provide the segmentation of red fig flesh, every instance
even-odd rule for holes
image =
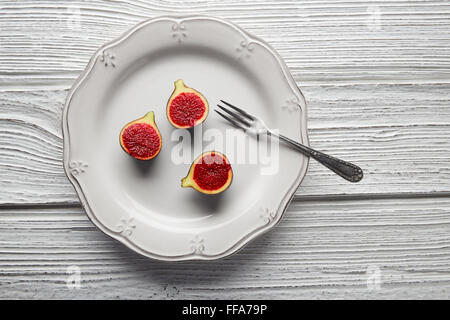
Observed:
[[[148,112],[145,116],[129,123],[123,127],[120,133],[119,140],[122,147],[130,156],[140,160],[149,160],[157,156],[161,149],[162,145],[162,141],[160,133],[156,125],[153,112]]]
[[[217,194],[222,192],[228,188],[232,181],[233,174],[231,166],[227,158],[219,152],[212,151],[201,154],[192,164],[188,174],[182,181],[182,187],[191,187],[202,193],[209,194]]]
[[[207,101],[203,95],[195,89],[185,86],[184,81],[180,79],[175,82],[175,88],[168,102],[166,111],[169,122],[176,128],[190,128],[203,122],[207,117],[209,110],[209,106]]]

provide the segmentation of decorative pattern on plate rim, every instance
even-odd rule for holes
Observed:
[[[177,43],[181,43],[184,38],[187,38],[187,29],[184,23],[182,22],[178,23],[174,23],[172,26],[172,38],[176,39],[179,42]]]
[[[136,227],[136,225],[133,218],[121,218],[119,223],[117,226],[117,232],[121,234],[126,237],[127,237],[131,236],[133,232]]]
[[[159,18],[148,20],[138,25],[128,33],[103,46],[99,51],[100,61],[105,50],[108,51],[115,46],[126,40],[137,30],[149,27],[153,23],[161,21],[167,21],[173,24],[188,21],[205,21],[223,24],[237,32],[244,40],[240,47],[236,48],[235,54],[239,54],[238,60],[246,56],[250,58],[253,45],[248,43],[258,44],[263,50],[268,51],[277,62],[282,71],[288,84],[294,92],[301,96],[303,95],[293,80],[289,76],[289,71],[287,67],[272,48],[264,41],[253,37],[237,26],[231,23],[215,18],[200,16],[190,16],[180,19],[180,17],[166,16]],[[158,254],[154,252],[149,248],[141,247],[135,244],[133,238],[118,237],[117,240],[128,245],[132,249],[139,254],[156,259],[168,261],[193,260],[212,260],[228,256],[235,252],[247,244],[251,240],[272,227],[273,223],[262,224],[239,239],[233,246],[223,249],[218,253],[209,255],[204,252],[204,241],[198,237],[195,243],[195,250],[203,252],[201,256],[189,250],[186,254],[176,255],[169,253]],[[76,82],[69,92],[66,102],[63,114],[64,154],[64,159],[70,159],[70,141],[68,123],[68,111],[71,105],[73,96],[80,90],[81,83],[88,80],[92,71],[96,66],[96,60],[91,60],[80,76],[80,80]],[[83,207],[85,207],[87,214],[91,221],[105,233],[111,236],[120,233],[105,226],[99,219],[97,215],[90,207],[89,202],[86,198],[85,192],[78,181],[73,174],[68,174],[68,178],[73,185],[79,197],[85,201]],[[304,177],[308,166],[308,160],[302,164],[302,170],[298,175],[296,180],[287,190],[287,194],[275,209],[277,213],[268,214],[272,217],[272,222],[278,221],[281,217],[289,201],[290,197],[297,189]],[[305,113],[302,112],[300,121],[301,127],[301,133],[304,140],[308,144]],[[68,161],[64,161],[66,173],[71,173],[71,169]],[[299,99],[299,106],[301,110],[306,109],[306,104]],[[263,214],[261,220],[266,220]],[[186,249],[186,244],[181,244]],[[257,53],[253,51],[253,56]],[[117,61],[113,61],[115,66]]]
[[[77,175],[85,172],[88,166],[89,165],[85,162],[80,160],[73,160],[69,162],[69,166],[71,174],[73,175]]]
[[[191,250],[193,254],[195,254],[202,255],[204,251],[205,247],[204,243],[204,239],[202,238],[198,235],[196,235],[193,240],[190,241],[191,246]]]
[[[108,51],[104,50],[102,53],[100,60],[104,65],[105,67],[112,66],[113,68],[116,67],[116,58],[114,54]]]
[[[275,220],[276,220],[277,215],[277,211],[272,211],[267,208],[261,208],[262,213],[261,213],[260,217],[263,221],[265,225],[267,225],[271,223]]]
[[[254,44],[255,43],[244,40],[242,40],[236,50],[238,53],[237,59],[239,60],[243,58],[243,57],[248,58],[250,58],[252,53],[254,49]]]
[[[286,100],[284,105],[282,107],[283,110],[287,110],[289,113],[297,111],[300,109],[300,105],[298,100],[296,97],[292,97],[292,98]]]

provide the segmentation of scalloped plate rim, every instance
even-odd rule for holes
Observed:
[[[82,189],[79,183],[70,171],[69,162],[70,162],[69,153],[70,148],[69,139],[69,129],[67,115],[72,97],[82,83],[89,75],[94,66],[97,59],[102,55],[104,51],[124,41],[132,34],[138,30],[152,23],[164,20],[172,21],[178,23],[188,20],[209,20],[218,22],[227,25],[253,42],[260,44],[275,58],[295,96],[300,100],[297,105],[301,110],[300,122],[301,128],[301,134],[304,144],[309,146],[309,139],[307,125],[307,105],[303,94],[296,84],[286,64],[280,55],[265,41],[251,34],[235,24],[224,19],[203,15],[180,15],[176,16],[168,15],[164,15],[142,21],[118,37],[106,43],[97,49],[90,59],[84,70],[75,81],[68,93],[63,110],[62,125],[63,149],[63,165],[65,173],[71,183],[74,187],[79,198],[82,206],[91,222],[103,232],[110,237],[122,243],[132,250],[144,256],[155,259],[164,261],[215,260],[227,257],[237,252],[259,236],[273,229],[281,220],[290,202],[294,196],[296,191],[306,175],[309,165],[309,157],[305,157],[302,167],[295,182],[286,190],[285,195],[274,212],[276,213],[273,221],[253,230],[249,233],[237,240],[234,245],[219,254],[213,255],[200,255],[195,253],[191,253],[180,255],[164,255],[153,253],[142,248],[120,234],[112,231],[106,227],[97,219],[95,214],[91,209]]]

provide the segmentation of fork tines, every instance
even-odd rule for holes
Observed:
[[[219,100],[227,107],[221,106],[223,105],[217,104],[220,109],[226,113],[225,114],[217,110],[214,111],[228,121],[234,125],[240,128],[246,129],[250,127],[252,122],[254,121],[255,117],[249,114],[243,110],[223,100]]]

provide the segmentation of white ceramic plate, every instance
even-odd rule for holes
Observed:
[[[172,160],[172,153],[177,142],[170,139],[175,129],[167,121],[165,114],[166,103],[173,89],[173,82],[180,77],[188,85],[202,92],[210,102],[210,113],[203,126],[203,133],[214,127],[224,133],[231,127],[212,111],[220,99],[228,100],[263,118],[267,124],[296,140],[308,145],[305,101],[283,61],[268,44],[226,21],[208,17],[191,16],[187,17],[162,17],[143,22],[116,40],[102,47],[96,52],[68,95],[63,117],[64,149],[64,168],[89,217],[102,231],[143,255],[162,260],[216,259],[232,254],[259,235],[272,228],[279,221],[306,172],[309,159],[280,144],[278,168],[274,174],[261,174],[265,164],[257,163],[237,163],[237,157],[248,150],[225,150],[233,167],[234,177],[230,188],[218,196],[203,195],[192,189],[181,189],[180,180],[188,173],[189,163],[175,164]],[[163,140],[161,154],[149,162],[136,161],[123,152],[118,141],[118,134],[124,124],[141,116],[153,109]],[[249,140],[253,139],[240,131],[236,135],[243,135]],[[225,152],[217,145],[216,151]],[[200,144],[195,141],[194,149]]]

